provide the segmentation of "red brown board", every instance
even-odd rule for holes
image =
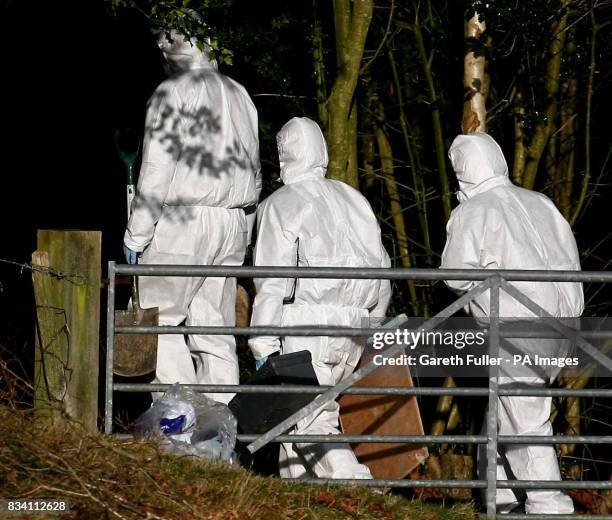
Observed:
[[[345,434],[403,435],[423,435],[424,432],[416,396],[366,395],[345,395],[340,398],[341,422]],[[396,443],[356,443],[353,448],[360,462],[369,467],[375,479],[403,479],[428,457],[427,447],[410,444]],[[386,366],[373,371],[354,386],[369,386],[412,387],[413,383],[408,366]],[[368,362],[373,354],[363,356],[360,366]]]

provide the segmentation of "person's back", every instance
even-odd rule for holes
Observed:
[[[157,88],[150,101],[147,113],[142,160],[137,193],[124,238],[124,250],[129,263],[137,263],[137,253],[142,253],[138,262],[145,264],[242,265],[250,231],[248,208],[253,218],[261,187],[257,132],[257,113],[244,87],[216,71],[216,63],[209,59],[210,48],[205,44],[202,49],[173,31],[170,40],[162,33],[160,46],[172,75]],[[140,303],[143,308],[158,307],[160,325],[188,325],[233,326],[235,322],[236,279],[219,277],[140,277]],[[186,341],[182,335],[159,335],[156,382],[198,384],[238,384],[239,376],[234,336],[189,335]],[[232,394],[208,394],[214,399],[225,402],[232,398]]]
[[[453,212],[447,226],[449,235],[442,257],[442,267],[449,268],[514,269],[545,270],[580,270],[579,255],[573,233],[569,225],[549,198],[542,194],[513,185],[507,177],[507,168],[497,144],[487,134],[473,134],[469,136],[459,136],[451,149],[458,170],[457,174],[461,188],[460,197],[461,203]],[[573,317],[581,315],[583,308],[582,284],[563,282],[511,282],[520,290],[555,317]],[[527,317],[534,315],[503,291],[500,296],[500,317]],[[489,316],[488,291],[469,305],[475,317]],[[448,281],[450,288],[465,290],[474,286],[476,282]]]
[[[135,251],[142,251],[153,235],[155,220],[159,218],[162,207],[183,208],[201,207],[242,208],[256,205],[261,187],[257,130],[257,112],[247,92],[240,84],[217,71],[216,62],[209,60],[208,54],[175,34],[173,44],[164,39],[161,48],[173,74],[158,86],[150,100],[145,128],[146,138],[137,197],[126,235],[126,245]],[[176,209],[168,211],[175,220],[190,218],[189,210]]]
[[[167,205],[194,206],[212,206],[228,208],[243,207],[255,204],[257,199],[254,173],[257,169],[257,122],[256,111],[248,95],[242,86],[230,78],[210,68],[199,68],[184,71],[166,80],[157,90],[154,96],[162,95],[168,105],[160,125],[151,129],[152,133],[178,156],[176,169],[165,200]],[[169,105],[169,98],[175,102],[174,106]],[[253,116],[245,119],[244,113]]]
[[[254,253],[255,265],[268,265],[314,267],[388,267],[391,262],[382,244],[380,230],[375,216],[367,200],[358,191],[343,183],[325,178],[328,157],[326,143],[317,124],[306,118],[292,118],[277,135],[281,170],[281,178],[285,185],[262,202],[258,209],[258,235]],[[281,279],[255,279],[257,294],[253,307],[252,325],[278,325],[283,320],[301,320],[306,325],[310,319],[311,324],[340,324],[347,321],[332,310],[324,310],[324,306],[337,309],[340,314],[347,308],[355,309],[353,320],[360,326],[358,317],[383,317],[390,298],[390,284],[388,280],[319,279],[303,278],[296,281]],[[257,359],[279,349],[279,338],[260,337],[251,339],[250,344]],[[303,312],[306,306],[310,307],[311,313]]]
[[[580,270],[578,250],[571,228],[550,200],[543,195],[513,185],[508,178],[508,168],[500,147],[489,135],[482,133],[457,136],[448,153],[460,186],[459,205],[453,212],[447,226],[447,240],[442,257],[441,268],[478,269]],[[552,398],[515,395],[498,396],[498,435],[553,435],[550,419]],[[507,444],[498,456],[497,479],[542,480],[562,480],[554,448],[548,445]],[[581,283],[555,282],[511,282],[516,288],[555,317],[564,318],[581,316],[584,304]],[[529,514],[550,513],[568,514],[573,512],[572,500],[560,490],[527,490],[524,510]],[[533,355],[544,352],[561,357],[567,352],[568,341],[560,339],[506,338],[502,343],[502,352],[509,349]],[[502,388],[515,386],[540,388],[548,384],[549,375],[527,371],[517,376],[502,365],[498,382]],[[504,291],[499,292],[499,317],[510,321],[535,315]],[[519,506],[519,499],[511,489],[498,488],[496,499],[498,510],[507,513]],[[490,290],[470,301],[470,313],[478,319],[490,315]],[[471,289],[481,282],[447,280],[446,285],[461,293]],[[481,462],[486,458],[483,445],[479,458]]]
[[[342,267],[389,267],[390,260],[382,244],[380,229],[369,203],[359,192],[341,182],[325,179],[327,163],[327,148],[321,130],[315,122],[306,118],[294,118],[287,123],[277,136],[282,179],[285,185],[264,201],[258,210],[258,233],[254,258],[257,266]],[[300,325],[362,327],[367,317],[384,317],[390,297],[390,284],[388,280],[365,280],[302,278],[298,279],[269,278],[255,280],[257,292],[250,326],[295,326]],[[259,367],[270,354],[281,350],[283,354],[306,350],[311,353],[313,367],[320,385],[334,385],[352,373],[361,357],[363,346],[358,338],[314,336],[296,337],[260,336],[248,341]],[[358,462],[349,445],[341,443],[287,443],[281,445],[279,460],[281,476],[297,478],[313,473],[320,478],[372,478],[368,468]],[[296,434],[339,434],[339,407],[333,400],[296,425]]]
[[[380,235],[380,229],[368,201],[355,189],[341,182],[320,177],[314,177],[295,183],[290,183],[273,194],[262,204],[262,214],[268,205],[272,205],[282,218],[284,231],[297,237],[296,264],[301,267],[380,267],[389,261],[380,241],[371,239]],[[295,288],[294,301],[295,305],[324,304],[369,309],[377,303],[380,282],[369,280],[339,279],[327,279],[323,280],[306,278],[298,281]]]

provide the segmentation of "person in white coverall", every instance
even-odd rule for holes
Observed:
[[[256,110],[246,90],[237,82],[218,72],[216,62],[209,60],[209,47],[202,50],[173,31],[171,43],[162,33],[160,47],[173,74],[156,89],[148,105],[141,169],[133,209],[124,238],[124,250],[129,263],[135,263],[139,252],[141,264],[242,265],[261,187],[258,142],[258,120]],[[166,277],[140,277],[140,303],[143,308],[159,307],[159,325],[170,325],[233,326],[235,322],[236,278]],[[233,336],[189,336],[186,343],[184,335],[159,335],[156,383],[239,384],[238,363]],[[229,402],[233,394],[207,394],[220,402]],[[245,213],[245,207],[253,210],[250,220]]]
[[[381,241],[381,231],[369,203],[359,192],[346,184],[325,178],[328,159],[326,143],[318,124],[307,118],[293,118],[278,132],[277,141],[283,186],[263,202],[258,209],[258,231],[254,254],[255,266],[338,267],[390,267],[390,260]],[[362,327],[370,317],[384,318],[391,294],[389,280],[317,279],[267,279],[255,279],[256,293],[251,322],[252,326],[296,326],[300,325]],[[305,350],[310,351],[314,370],[321,385],[335,385],[353,372],[363,351],[363,344],[357,338],[335,337],[266,337],[253,337],[249,343],[257,364],[261,365],[270,354],[280,351],[284,354]],[[338,443],[312,444],[313,443],[281,444],[279,462],[281,477],[292,478],[314,476],[322,478],[372,478],[368,467],[359,463],[348,444]],[[339,434],[339,405],[332,401],[297,424],[294,434]]]
[[[442,256],[442,268],[558,270],[580,270],[579,254],[571,228],[552,202],[545,195],[513,185],[508,177],[508,167],[499,145],[485,132],[457,136],[448,153],[459,183],[459,205],[453,212],[447,225],[447,241]],[[521,480],[561,480],[559,467],[553,445],[505,445],[500,448],[497,470],[497,480],[507,480],[509,476]],[[552,427],[549,420],[552,397],[501,396],[499,400],[498,430],[500,435],[552,435]],[[511,282],[515,287],[553,316],[560,318],[575,318],[582,314],[584,303],[581,283],[555,282]],[[567,514],[574,511],[572,500],[565,494],[556,490],[527,490],[524,510],[529,514]],[[535,317],[531,312],[503,291],[500,291],[500,316],[502,320]],[[499,512],[508,512],[520,505],[517,497],[511,489],[498,489],[496,499]],[[490,315],[489,290],[469,303],[470,314],[476,318],[486,318]],[[539,376],[514,378],[500,377],[500,386],[519,382],[532,386],[545,386],[550,382]],[[519,340],[523,352],[542,353],[542,340]],[[446,281],[449,287],[459,292],[468,291],[481,282],[465,281]],[[543,340],[557,343],[553,347],[561,354],[568,346],[568,340]]]

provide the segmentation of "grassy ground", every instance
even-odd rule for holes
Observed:
[[[30,414],[0,406],[0,498],[68,498],[72,513],[56,518],[109,519],[239,519],[393,519],[464,520],[476,518],[469,504],[446,507],[403,499],[395,496],[376,494],[365,488],[320,487],[285,483],[276,478],[260,477],[246,470],[215,463],[203,463],[190,458],[173,456],[159,451],[153,444],[144,441],[111,439],[99,434],[87,434],[78,425],[71,423],[61,429],[45,427],[34,422]],[[46,518],[40,514],[31,518]]]

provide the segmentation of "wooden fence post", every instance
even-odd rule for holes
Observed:
[[[50,422],[60,421],[63,413],[77,420],[91,431],[97,430],[98,406],[99,342],[100,308],[101,254],[101,233],[96,231],[38,230],[37,251],[32,254],[34,292],[37,312],[35,371],[35,409],[39,417]]]

